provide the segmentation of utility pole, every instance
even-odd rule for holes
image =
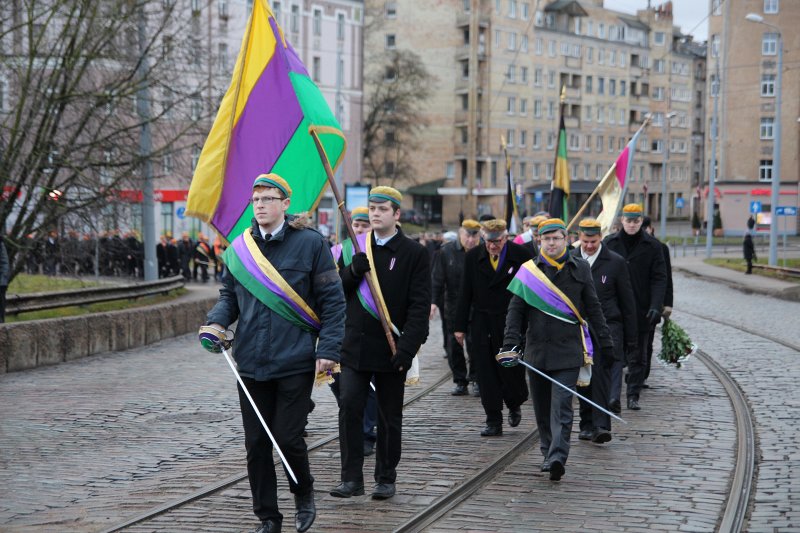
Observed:
[[[148,83],[148,76],[149,62],[147,56],[147,23],[145,9],[145,3],[140,3],[138,15],[138,39],[140,60],[137,75],[138,82],[137,97],[137,113],[141,123],[140,140],[141,167],[144,180],[142,213],[143,221],[144,277],[145,281],[153,281],[158,279],[158,275],[156,255],[156,241],[152,165],[151,157],[152,147],[152,142],[150,130],[150,101]]]
[[[719,68],[719,57],[717,57],[715,71],[716,93],[714,95],[714,83],[712,83],[712,97],[714,100],[711,129],[712,140],[711,157],[711,167],[709,175],[709,188],[707,200],[706,219],[706,235],[707,239],[706,248],[706,258],[712,258],[713,234],[713,226],[715,195],[715,184],[717,165],[717,158],[716,153],[718,133],[718,103],[721,96],[721,84]]]

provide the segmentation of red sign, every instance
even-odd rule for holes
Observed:
[[[188,190],[154,190],[154,201],[163,203],[176,202],[182,202],[187,200],[188,196]],[[119,190],[117,193],[117,197],[121,200],[135,203],[139,203],[143,202],[143,192],[140,190]]]

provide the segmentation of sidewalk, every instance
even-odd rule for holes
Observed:
[[[790,282],[756,274],[748,275],[738,271],[705,263],[703,257],[695,256],[679,257],[672,257],[672,267],[674,272],[680,272],[709,281],[723,284],[746,293],[755,293],[792,301],[800,301],[800,283]]]

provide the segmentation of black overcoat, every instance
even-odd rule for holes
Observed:
[[[374,264],[370,264],[372,273],[376,273],[392,321],[402,333],[399,338],[395,338],[398,352],[414,356],[428,337],[431,293],[429,255],[425,247],[410,239],[398,227],[398,234],[383,246],[376,246],[374,234],[371,235]],[[358,297],[358,286],[363,278],[357,277],[339,258],[339,270],[347,302],[344,341],[342,347],[341,364],[359,371],[394,372],[391,362],[392,354],[381,323],[363,308]]]
[[[454,324],[459,295],[461,288],[466,252],[458,239],[443,245],[434,259],[432,270],[432,294],[433,302],[439,309],[448,324]]]
[[[520,346],[525,324],[527,328],[524,359],[543,372],[583,367],[583,344],[580,325],[567,323],[544,313],[528,304],[518,296],[514,295],[509,305],[506,320],[506,326],[503,344]],[[588,262],[581,258],[570,255],[561,270],[557,272],[551,280],[555,286],[571,300],[583,319],[587,321],[599,344],[594,346],[595,351],[602,349],[613,349],[613,341],[605,321],[600,303],[596,294]],[[539,257],[533,260],[537,267],[544,271],[543,259]]]
[[[640,230],[640,239],[634,248],[628,253],[619,232],[606,238],[604,245],[624,258],[627,263],[636,302],[638,330],[642,332],[648,332],[651,328],[646,316],[650,309],[655,309],[660,313],[664,304],[667,285],[667,278],[665,261],[660,241]]]

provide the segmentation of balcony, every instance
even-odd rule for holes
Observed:
[[[456,25],[458,28],[467,27],[469,26],[473,17],[472,13],[462,13],[457,15]],[[489,15],[480,15],[478,23],[480,28],[488,28],[489,24]]]
[[[568,117],[564,117],[565,127],[569,129],[576,129],[580,128],[580,120],[578,117],[566,116]]]
[[[579,100],[581,97],[581,91],[579,87],[567,87],[566,86],[565,91],[566,98],[570,99]]]
[[[456,50],[455,57],[455,61],[468,61],[470,57],[471,51],[471,45],[467,44],[468,45],[463,45]],[[486,61],[485,45],[479,43],[478,54],[478,61]]]
[[[578,57],[564,56],[564,67],[572,69],[581,69],[583,60],[582,57]]]

